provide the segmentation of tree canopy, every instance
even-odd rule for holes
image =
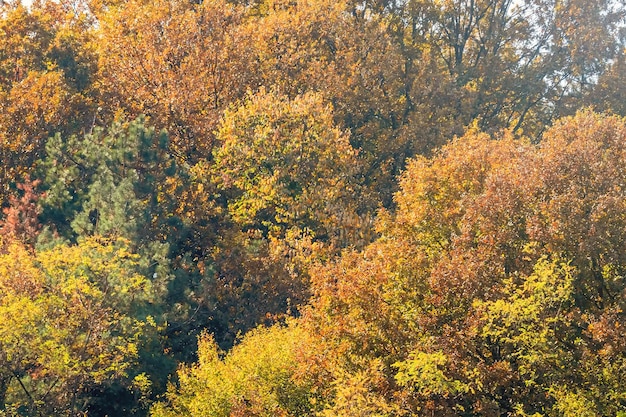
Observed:
[[[625,369],[626,177],[624,84],[626,4],[612,0],[244,0],[33,0],[0,0],[0,396],[0,416],[377,416],[448,415],[523,416],[626,415]]]

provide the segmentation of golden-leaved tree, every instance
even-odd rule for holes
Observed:
[[[0,408],[10,415],[24,413],[31,415],[78,415],[88,411],[92,405],[92,392],[117,383],[130,387],[134,386],[138,394],[150,386],[144,375],[133,375],[132,368],[137,358],[143,335],[151,325],[150,319],[140,315],[140,306],[151,298],[150,283],[138,273],[138,256],[128,251],[125,241],[110,241],[92,238],[71,246],[63,245],[51,249],[35,252],[17,241],[3,242],[0,258],[0,311],[3,318],[0,329]]]
[[[319,94],[309,93],[292,99],[278,92],[262,90],[256,94],[250,93],[245,102],[226,111],[216,136],[219,144],[214,151],[212,160],[202,161],[192,168],[193,175],[201,181],[207,193],[213,192],[222,227],[211,255],[215,275],[206,290],[208,306],[217,303],[213,314],[228,327],[231,335],[274,316],[286,313],[306,299],[308,280],[307,269],[312,260],[325,256],[344,246],[368,241],[367,201],[354,177],[359,162],[349,142],[349,135],[334,125],[332,109]]]
[[[212,150],[215,130],[223,110],[232,102],[244,96],[246,89],[254,84],[256,62],[251,56],[249,35],[239,27],[243,18],[243,9],[228,2],[217,0],[194,3],[186,0],[150,2],[138,0],[108,6],[101,16],[98,37],[100,49],[100,69],[99,76],[103,92],[103,108],[110,114],[121,112],[131,119],[145,114],[156,127],[168,129],[175,150],[182,158],[194,160],[209,156]]]
[[[95,53],[90,46],[90,19],[83,13],[69,13],[63,5],[52,2],[36,2],[29,10],[18,1],[0,5],[0,155],[3,161],[0,177],[0,204],[5,204],[11,189],[42,155],[46,138],[56,132],[64,133],[88,130],[93,119],[94,105],[92,84],[96,63]]]
[[[313,416],[321,403],[308,380],[298,376],[299,368],[297,362],[298,352],[306,345],[308,338],[305,332],[299,327],[295,325],[284,327],[277,325],[270,328],[258,328],[248,333],[243,341],[226,354],[221,352],[211,337],[205,334],[200,338],[198,352],[199,359],[196,364],[182,367],[178,372],[178,386],[171,385],[164,401],[156,404],[151,410],[151,416],[157,417],[180,416],[192,417],[197,416],[223,417],[240,416]]]
[[[383,415],[411,415],[422,412],[450,415],[546,414],[550,415],[609,414],[623,413],[625,393],[619,382],[624,378],[623,332],[623,301],[626,288],[622,279],[626,258],[620,244],[626,233],[623,190],[626,155],[621,144],[626,136],[626,124],[622,119],[583,112],[552,127],[539,147],[506,135],[495,141],[475,131],[451,143],[432,159],[418,158],[411,163],[402,178],[400,192],[396,193],[397,212],[381,215],[378,226],[381,237],[361,253],[349,252],[312,275],[314,297],[303,319],[320,338],[308,361],[310,368],[317,370],[330,399],[328,415],[362,415],[362,410]]]

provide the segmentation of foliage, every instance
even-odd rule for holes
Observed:
[[[0,203],[5,204],[10,189],[42,154],[46,138],[57,132],[68,133],[87,129],[93,118],[92,86],[95,69],[95,55],[90,46],[89,23],[87,17],[80,13],[66,14],[62,5],[55,2],[36,2],[29,10],[19,2],[3,2],[0,8],[0,153],[4,162],[0,175],[2,186],[0,190]]]
[[[310,231],[314,236],[328,239],[342,212],[351,208],[349,199],[356,191],[351,176],[356,160],[347,136],[334,126],[330,107],[324,105],[320,96],[312,94],[297,97],[293,100],[275,93],[262,92],[250,97],[245,105],[233,111],[226,112],[218,135],[221,145],[214,156],[218,185],[229,198],[229,212],[234,221],[247,229],[258,229],[267,234],[284,233],[290,226]]]
[[[214,0],[194,3],[185,0],[150,2],[137,0],[109,6],[101,20],[100,43],[102,49],[100,78],[103,85],[103,107],[114,115],[118,110],[132,118],[145,114],[158,128],[167,128],[172,138],[173,148],[182,158],[194,161],[210,155],[213,144],[213,132],[216,128],[221,112],[229,103],[243,96],[247,86],[253,84],[254,62],[248,58],[248,36],[237,26],[242,18],[242,9],[222,0]]]
[[[178,386],[171,385],[168,391],[166,402],[156,404],[151,411],[153,417],[178,416],[301,416],[314,415],[315,405],[315,397],[306,381],[298,380],[296,376],[297,367],[296,358],[299,350],[306,341],[306,334],[297,326],[284,327],[277,325],[269,328],[260,327],[248,333],[243,340],[224,356],[211,337],[205,333],[199,340],[198,352],[199,360],[195,365],[181,367],[178,372]]]
[[[330,363],[329,380],[343,381],[347,375],[372,375],[367,389],[382,395],[385,401],[377,409],[383,416],[390,405],[403,404],[403,414],[423,412],[499,415],[503,413],[557,415],[583,409],[608,416],[622,410],[623,391],[618,382],[623,376],[623,359],[618,346],[623,290],[621,241],[624,231],[621,212],[624,156],[621,142],[626,132],[626,124],[621,119],[584,112],[549,129],[539,147],[506,136],[495,141],[473,132],[449,145],[431,160],[416,159],[402,177],[397,213],[381,215],[378,228],[383,236],[360,254],[345,253],[340,260],[318,271],[313,277],[314,296],[304,320],[323,337],[319,348],[309,353],[314,364],[327,349],[342,355]],[[382,361],[382,377],[367,364],[374,359]],[[345,398],[337,396],[327,407],[343,407]]]
[[[348,134],[336,127],[332,119],[332,109],[319,94],[305,94],[292,99],[275,91],[262,90],[255,94],[251,93],[245,102],[226,111],[216,135],[219,144],[214,151],[213,160],[198,163],[190,171],[199,178],[207,191],[214,189],[216,201],[222,217],[219,241],[215,242],[212,255],[215,279],[207,282],[206,289],[214,306],[214,322],[227,326],[231,344],[236,333],[296,312],[297,307],[307,298],[307,268],[314,261],[343,246],[362,243],[367,237],[367,201],[354,177],[358,160],[348,141]]]
[[[46,197],[43,201],[44,217],[55,220],[57,230],[70,240],[77,236],[123,236],[138,245],[147,245],[149,231],[154,232],[152,239],[162,237],[158,227],[162,227],[166,217],[175,215],[165,209],[170,201],[168,187],[177,186],[174,177],[178,169],[169,152],[168,135],[164,132],[156,133],[154,129],[145,126],[142,119],[127,124],[115,123],[107,130],[98,128],[82,137],[74,136],[67,138],[57,135],[49,140],[46,145],[47,154],[41,165],[45,178]]]
[[[152,298],[150,283],[136,272],[138,256],[129,252],[124,241],[111,241],[87,239],[74,246],[61,246],[34,254],[18,243],[7,243],[0,259],[0,309],[4,318],[0,327],[1,360],[0,364],[2,408],[16,408],[33,415],[74,415],[90,408],[90,390],[119,381],[130,387],[131,367],[136,359],[142,336],[151,325],[151,320],[139,314],[140,306]]]
[[[37,236],[41,228],[38,218],[40,210],[36,203],[40,197],[37,193],[36,188],[40,182],[39,180],[31,181],[28,177],[23,184],[18,184],[17,188],[24,193],[20,198],[11,196],[9,199],[10,206],[3,210],[6,217],[4,221],[0,223],[0,237],[4,237],[6,241],[18,241],[28,245],[32,245],[36,242]]]
[[[8,309],[0,340],[0,415],[142,415],[163,392],[177,362],[199,364],[182,366],[155,414],[198,413],[200,404],[224,415],[400,416],[409,415],[620,415],[625,413],[623,315],[626,228],[624,120],[579,109],[584,106],[623,115],[625,5],[623,1],[491,0],[35,0],[26,7],[18,0],[0,1],[0,264],[4,265],[0,307]]]

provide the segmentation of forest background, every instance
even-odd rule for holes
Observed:
[[[231,0],[34,0],[28,8],[16,0],[4,0],[0,6],[0,416],[477,416],[626,416],[626,120],[625,3],[611,0]]]

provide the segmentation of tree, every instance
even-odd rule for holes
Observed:
[[[611,112],[621,116],[626,115],[626,108],[624,108],[623,99],[624,93],[622,87],[622,81],[626,75],[626,61],[624,51],[622,51],[615,59],[608,70],[599,78],[597,88],[589,92],[586,98],[586,105],[590,106],[598,111]]]
[[[101,17],[99,30],[101,65],[100,77],[103,88],[103,108],[110,114],[120,111],[131,119],[143,114],[158,128],[166,128],[172,139],[173,148],[180,157],[192,163],[211,154],[214,140],[213,134],[223,110],[233,101],[244,96],[246,89],[254,84],[255,62],[248,57],[249,37],[239,28],[243,15],[242,8],[221,0],[198,2],[182,0],[153,2],[133,1],[109,6]]]
[[[0,204],[5,205],[13,187],[42,155],[46,138],[57,132],[66,133],[88,130],[93,120],[93,76],[96,59],[89,46],[89,22],[84,15],[78,13],[70,15],[63,13],[62,6],[54,2],[36,2],[30,10],[18,2],[0,5],[0,98],[0,155],[4,162],[0,175],[2,186],[0,193]]]
[[[158,132],[146,125],[142,118],[129,122],[115,122],[108,129],[96,128],[89,135],[64,137],[58,135],[48,140],[46,158],[39,164],[45,196],[41,201],[43,232],[37,241],[41,247],[53,245],[60,240],[74,242],[93,236],[126,239],[132,251],[140,255],[139,264],[143,275],[149,278],[158,297],[150,307],[152,314],[164,333],[155,337],[153,348],[161,352],[147,351],[142,353],[151,358],[150,368],[157,371],[157,375],[151,375],[157,392],[160,385],[164,390],[168,372],[173,371],[171,358],[163,353],[164,348],[177,357],[193,355],[193,350],[187,346],[210,321],[204,314],[195,314],[199,289],[211,272],[210,243],[214,236],[211,224],[202,226],[198,219],[210,218],[212,212],[204,212],[192,221],[187,217],[205,196],[197,191],[184,166],[177,164],[171,152],[169,137],[165,131]],[[180,196],[193,195],[188,201]]]
[[[37,204],[40,196],[37,192],[37,187],[41,181],[36,180],[32,181],[28,177],[23,184],[18,184],[17,187],[23,194],[19,198],[13,197],[9,199],[10,206],[3,210],[6,217],[0,224],[0,236],[7,241],[18,241],[28,246],[34,246],[36,240],[41,228],[38,217],[40,213],[40,209]]]
[[[625,10],[622,6],[609,1],[591,3],[582,1],[555,2],[542,0],[517,3],[507,0],[467,1],[411,2],[408,13],[414,26],[407,27],[411,34],[421,34],[417,38],[435,49],[459,87],[460,101],[467,107],[459,111],[468,123],[475,119],[483,130],[489,130],[510,127],[523,130],[532,137],[538,135],[556,118],[573,112],[581,103],[582,96],[589,90],[594,88],[595,80],[608,69],[608,64],[618,53],[621,40],[618,33],[623,24]]]
[[[199,339],[198,363],[181,367],[178,372],[178,385],[171,385],[168,391],[167,400],[157,404],[150,410],[153,417],[177,416],[206,416],[217,417],[240,416],[313,416],[316,408],[316,396],[307,380],[297,375],[298,369],[296,360],[299,350],[307,341],[306,334],[297,326],[282,327],[278,325],[268,328],[260,327],[246,334],[239,344],[221,358],[222,354],[211,337],[205,334]]]
[[[215,149],[212,162],[198,163],[191,171],[202,180],[208,191],[214,183],[218,208],[222,210],[220,238],[211,250],[215,276],[205,291],[212,301],[214,311],[223,315],[231,335],[244,331],[295,308],[306,299],[308,265],[316,258],[325,256],[343,246],[360,243],[357,239],[366,240],[367,225],[367,200],[358,201],[361,191],[352,174],[358,162],[346,134],[333,124],[331,106],[324,104],[319,94],[307,94],[291,99],[274,91],[255,94],[251,93],[246,102],[226,112],[217,135],[220,146]]]
[[[215,152],[214,167],[219,187],[225,194],[229,202],[229,212],[234,221],[246,229],[258,229],[267,234],[283,234],[291,227],[310,230],[317,238],[330,239],[341,212],[352,203],[350,197],[357,191],[351,181],[352,168],[357,164],[354,151],[350,146],[347,135],[334,126],[332,119],[332,109],[324,103],[319,95],[309,94],[291,99],[276,93],[262,91],[258,94],[251,95],[245,104],[226,113],[218,134],[221,145]]]
[[[141,306],[152,298],[150,283],[138,273],[138,256],[128,251],[125,241],[87,239],[74,246],[61,246],[34,254],[17,242],[6,242],[0,261],[0,309],[4,318],[0,327],[0,408],[36,415],[76,415],[89,410],[92,390],[119,381],[130,389],[133,377],[131,367],[136,359],[143,335],[151,325],[151,319],[142,315]]]
[[[621,244],[625,231],[622,189],[626,159],[621,144],[626,133],[626,123],[621,119],[584,112],[560,122],[546,132],[540,146],[505,136],[494,141],[475,131],[445,147],[433,159],[419,158],[410,164],[401,181],[401,191],[396,194],[397,212],[382,214],[377,225],[382,237],[360,253],[349,253],[312,275],[314,297],[304,319],[321,338],[318,346],[310,352],[310,363],[316,363],[334,352],[326,385],[361,380],[367,406],[384,416],[431,412],[444,415],[460,413],[485,415],[586,412],[608,415],[623,411],[623,391],[617,382],[623,377],[620,331],[625,319],[620,311],[625,288],[621,279],[624,262]],[[349,405],[350,397],[337,390],[327,406],[330,414]]]
[[[320,94],[324,101],[333,104],[333,119],[337,126],[350,131],[350,144],[359,152],[361,182],[384,199],[390,197],[394,176],[399,173],[408,152],[415,150],[398,139],[398,131],[404,124],[409,104],[405,99],[407,78],[403,68],[401,51],[387,32],[388,22],[374,15],[367,19],[357,19],[349,2],[318,0],[293,2],[277,1],[258,2],[252,9],[250,18],[244,29],[254,31],[256,52],[263,84],[267,90],[273,88],[292,99],[306,93]]]

